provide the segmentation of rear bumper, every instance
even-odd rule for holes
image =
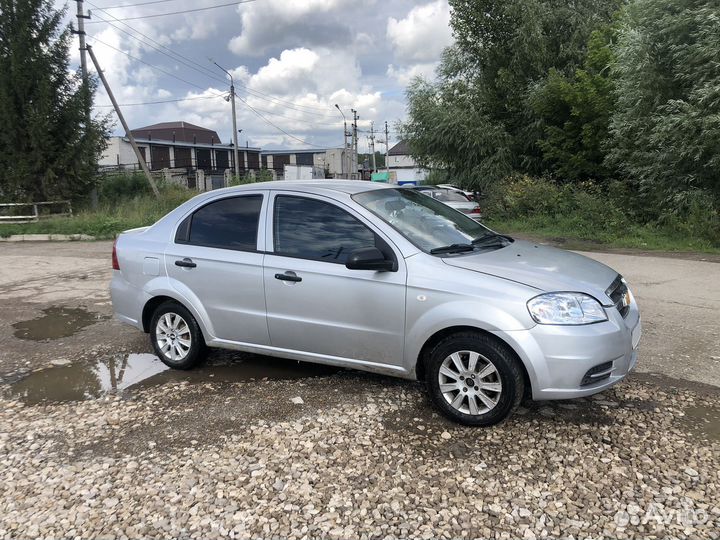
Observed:
[[[567,399],[586,396],[601,392],[623,380],[636,366],[638,358],[638,345],[641,333],[641,324],[637,305],[633,304],[625,320],[614,308],[606,308],[609,320],[602,323],[580,326],[566,326],[538,325],[528,330],[504,332],[497,334],[514,348],[524,363],[529,375],[533,400]]]
[[[120,271],[114,270],[110,286],[111,299],[115,318],[122,322],[129,324],[143,331],[142,318],[142,308],[145,304],[146,296],[142,291],[128,282],[122,275]]]

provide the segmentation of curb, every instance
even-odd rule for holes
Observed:
[[[17,235],[11,235],[5,238],[0,238],[0,242],[36,242],[59,241],[79,241],[96,240],[94,236],[82,234],[72,234],[68,235],[62,234],[21,234]]]

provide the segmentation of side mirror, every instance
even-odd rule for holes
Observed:
[[[373,247],[371,248],[364,248],[356,250],[350,253],[346,262],[346,268],[354,270],[392,271],[394,267],[394,262],[385,258],[384,254],[377,248]]]

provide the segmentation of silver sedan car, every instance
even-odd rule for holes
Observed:
[[[624,279],[613,269],[583,256],[497,234],[459,212],[414,190],[357,181],[283,181],[247,185],[204,193],[182,205],[151,226],[121,233],[113,249],[112,301],[117,318],[149,334],[153,348],[162,361],[173,368],[190,369],[198,363],[210,346],[370,371],[410,379],[426,380],[429,395],[441,412],[457,422],[487,426],[505,419],[525,396],[538,400],[575,398],[600,392],[623,379],[635,366],[641,325],[638,307]]]

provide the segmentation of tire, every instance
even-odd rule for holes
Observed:
[[[187,370],[196,366],[204,359],[207,350],[201,330],[192,314],[182,305],[172,300],[159,305],[153,314],[151,321],[149,334],[154,351],[163,363],[174,369]]]
[[[522,369],[516,357],[503,344],[484,334],[471,332],[461,332],[445,338],[432,348],[428,356],[425,368],[428,391],[433,403],[446,417],[461,424],[473,426],[489,426],[497,424],[508,418],[521,402],[525,387]]]

